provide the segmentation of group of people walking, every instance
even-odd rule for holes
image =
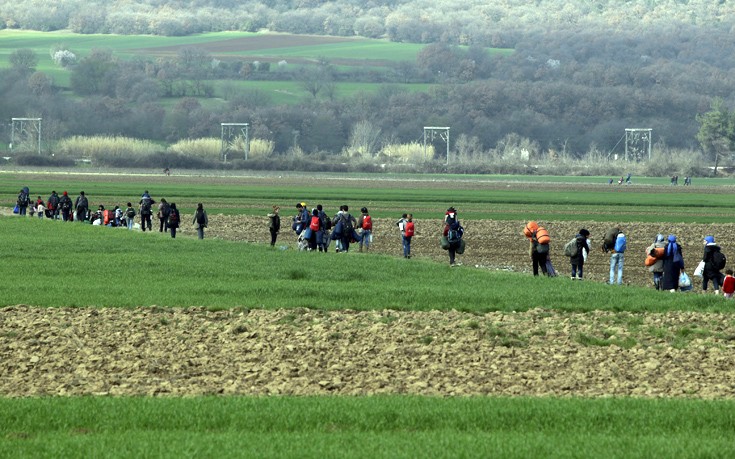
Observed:
[[[674,292],[678,290],[686,291],[692,289],[691,280],[685,269],[682,247],[676,236],[672,234],[667,237],[658,233],[646,250],[645,265],[653,275],[652,282],[656,289]],[[715,295],[723,293],[725,297],[731,298],[735,292],[735,280],[732,269],[728,268],[722,273],[727,261],[724,254],[712,235],[708,235],[703,238],[703,255],[693,275],[702,279],[702,291],[706,292],[711,281]],[[525,227],[522,234],[529,240],[529,251],[534,276],[538,276],[539,272],[554,277],[556,273],[548,258],[550,237],[547,230],[534,221],[529,221]],[[619,285],[623,284],[623,275],[627,245],[627,237],[620,226],[615,226],[605,234],[602,246],[602,252],[610,254],[609,285]],[[564,254],[570,261],[572,280],[582,280],[584,273],[584,265],[592,250],[589,242],[590,232],[582,227],[573,239],[564,245]]]
[[[309,210],[305,202],[296,203],[296,213],[291,220],[291,227],[297,238],[297,243],[300,250],[312,251],[326,253],[333,240],[335,244],[335,252],[340,253],[349,252],[351,245],[357,243],[361,252],[368,252],[373,239],[373,220],[366,207],[360,208],[360,214],[356,219],[350,212],[348,205],[342,205],[333,217],[329,217],[321,204]],[[441,247],[448,251],[450,266],[456,266],[456,254],[462,254],[464,250],[464,229],[459,222],[456,209],[450,206],[444,217],[441,238]],[[417,229],[411,213],[404,213],[395,224],[401,236],[403,258],[411,259],[411,243]],[[275,246],[281,226],[280,206],[274,205],[268,215],[268,226],[271,237],[270,245]]]
[[[60,197],[54,190],[45,202],[40,195],[33,203],[30,199],[30,190],[25,186],[18,195],[14,212],[22,216],[36,214],[41,218],[45,217],[56,220],[81,222],[96,225],[115,227],[126,227],[130,230],[135,229],[135,217],[138,216],[140,222],[139,226],[142,231],[153,231],[153,224],[152,220],[155,208],[159,232],[169,232],[174,239],[181,222],[181,215],[175,203],[169,203],[165,198],[161,198],[157,204],[146,189],[137,203],[137,211],[132,202],[127,202],[127,207],[123,210],[120,206],[116,206],[112,209],[106,209],[104,205],[99,205],[96,211],[91,211],[89,200],[85,192],[81,191],[76,199],[72,201],[65,190]],[[204,239],[204,230],[208,225],[208,216],[201,203],[199,203],[193,217],[193,223],[197,231],[199,239]]]

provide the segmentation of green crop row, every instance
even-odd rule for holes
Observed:
[[[353,457],[357,458],[474,457],[526,458],[531,457],[679,458],[732,457],[735,453],[732,437],[735,432],[735,405],[730,401],[603,399],[452,398],[396,397],[342,398],[338,397],[202,398],[164,399],[134,398],[0,399],[0,456],[17,458],[34,457],[104,457],[127,458],[152,457],[170,458],[191,457]]]
[[[375,217],[393,217],[404,212],[412,212],[416,218],[436,218],[449,205],[457,206],[463,219],[523,220],[530,214],[541,220],[571,220],[645,222],[723,223],[732,222],[730,202],[727,198],[732,189],[729,180],[711,180],[699,187],[671,187],[667,185],[652,185],[620,188],[586,182],[521,182],[506,180],[470,180],[456,176],[445,176],[438,180],[417,180],[409,178],[379,177],[374,181],[361,176],[340,177],[334,174],[302,176],[297,175],[256,177],[211,177],[114,174],[104,175],[36,174],[6,173],[0,185],[0,205],[12,207],[21,187],[29,186],[33,197],[41,195],[45,200],[53,189],[60,193],[66,189],[73,198],[84,189],[92,205],[125,205],[128,201],[135,202],[146,188],[156,198],[164,197],[184,208],[194,208],[199,201],[212,213],[262,215],[275,203],[286,209],[294,208],[296,202],[306,201],[310,205],[323,204],[330,212],[345,203],[355,208],[367,205]]]

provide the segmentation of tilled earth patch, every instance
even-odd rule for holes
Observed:
[[[478,315],[454,311],[416,312],[379,311],[359,312],[349,310],[332,312],[303,309],[272,311],[236,309],[216,312],[203,308],[39,308],[21,305],[0,309],[0,393],[10,397],[52,395],[190,395],[217,394],[268,395],[273,394],[320,395],[414,394],[448,396],[462,395],[609,396],[732,398],[735,393],[735,320],[728,314],[684,312],[641,314],[607,312],[567,313],[537,309],[522,313],[489,313]]]

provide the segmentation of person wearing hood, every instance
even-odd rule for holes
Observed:
[[[663,264],[663,258],[659,258],[649,267],[649,271],[653,272],[653,283],[656,290],[662,290]],[[646,250],[646,254],[651,254],[654,249],[665,249],[666,245],[666,241],[663,234],[658,234],[655,238],[653,243]]]
[[[663,258],[663,266],[662,289],[674,292],[679,289],[679,280],[680,276],[685,270],[681,246],[678,242],[676,236],[672,234],[668,236]]]
[[[710,280],[712,281],[715,294],[719,294],[720,287],[722,283],[722,275],[721,270],[725,266],[718,266],[719,259],[722,254],[721,249],[715,242],[714,236],[709,235],[704,238],[704,251],[702,260],[704,261],[704,268],[702,274],[703,278],[702,283],[702,288],[703,292],[707,291],[708,284]]]
[[[71,212],[73,205],[71,198],[68,196],[68,192],[64,191],[62,196],[60,198],[59,203],[59,207],[61,211],[62,219],[64,221],[70,221]]]

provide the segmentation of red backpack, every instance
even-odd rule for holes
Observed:
[[[321,220],[318,216],[312,216],[310,225],[310,229],[315,232],[320,230],[320,226]]]
[[[370,216],[369,215],[365,215],[364,217],[363,215],[362,225],[362,229],[365,230],[372,230],[372,221]]]
[[[409,221],[405,223],[405,236],[407,237],[411,237],[414,235],[415,229],[413,221]]]

